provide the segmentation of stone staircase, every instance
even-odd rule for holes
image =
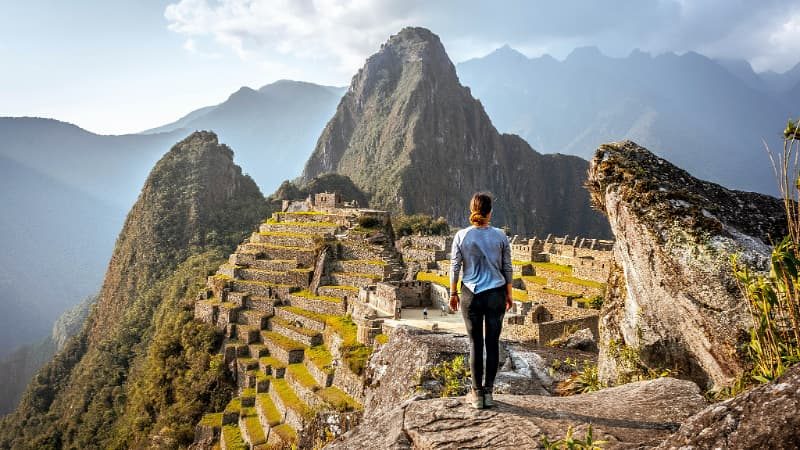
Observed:
[[[224,411],[206,414],[196,428],[197,437],[212,436],[222,449],[257,449],[295,445],[299,448],[311,448],[325,437],[324,424],[335,424],[336,433],[342,433],[359,422],[364,398],[361,374],[372,347],[358,341],[358,326],[350,317],[360,288],[378,281],[403,278],[402,260],[391,242],[369,242],[366,234],[348,233],[345,239],[338,237],[349,230],[344,219],[332,214],[282,213],[274,215],[244,242],[208,281],[208,288],[195,305],[195,318],[215,325],[225,336],[221,352],[238,385],[238,396],[232,399]],[[321,252],[335,248],[325,266],[327,272],[314,293],[310,289],[316,263]]]

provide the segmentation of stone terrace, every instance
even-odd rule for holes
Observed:
[[[208,281],[208,287],[195,304],[195,318],[215,325],[225,336],[221,351],[238,385],[238,394],[224,411],[206,414],[197,427],[196,439],[212,436],[223,449],[296,445],[300,448],[311,448],[328,433],[339,434],[354,426],[360,419],[364,397],[362,371],[371,351],[371,341],[360,336],[374,337],[370,330],[380,329],[380,321],[358,304],[358,288],[380,281],[400,280],[403,274],[402,259],[395,250],[388,212],[327,206],[323,210],[285,211],[274,214],[238,248]]]

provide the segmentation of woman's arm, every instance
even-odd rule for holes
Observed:
[[[459,241],[459,234],[455,235],[451,248],[450,286],[450,301],[449,299],[450,308],[454,311],[458,310],[460,300],[458,296],[457,283],[459,278],[463,257],[463,256],[460,250]]]
[[[504,238],[502,256],[502,264],[503,274],[506,284],[506,311],[509,311],[513,306],[513,267],[511,257],[511,251],[508,237],[503,234]]]

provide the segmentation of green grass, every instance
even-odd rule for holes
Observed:
[[[282,362],[275,358],[271,356],[265,356],[267,357],[263,357],[259,360],[262,365],[270,366],[274,369],[281,368],[285,368],[285,364],[282,363]]]
[[[376,340],[379,344],[383,345],[387,343],[389,339],[389,336],[385,334],[382,333],[375,336],[375,342]]]
[[[297,246],[289,246],[281,245],[266,243],[251,243],[248,245],[253,245],[261,247],[268,249],[278,249],[289,250],[298,252],[307,251],[313,251],[313,248],[309,247]]]
[[[289,385],[285,379],[280,378],[276,378],[271,385],[275,389],[277,394],[280,398],[285,406],[295,411],[304,418],[310,419],[314,415],[314,411],[304,402],[300,399]]]
[[[592,288],[601,289],[605,287],[605,283],[595,282],[597,281],[587,280],[583,279],[572,276],[563,276],[558,278],[559,281],[561,281],[583,286]]]
[[[239,414],[241,410],[241,399],[237,397],[231,400],[226,407],[224,411],[227,413],[234,413]]]
[[[256,393],[256,392],[255,388],[247,388],[243,389],[241,394],[240,397],[254,397]]]
[[[226,443],[226,448],[232,450],[247,450],[248,448],[243,439],[240,432],[238,425],[233,424],[231,425],[226,425],[222,427],[222,437]]]
[[[361,410],[364,407],[347,394],[341,390],[333,386],[321,389],[317,393],[324,401],[335,409],[340,412]]]
[[[320,295],[315,295],[308,290],[302,290],[291,294],[293,295],[313,300],[332,302],[341,304],[342,300],[336,297]]]
[[[262,230],[258,235],[265,236],[287,237],[302,238],[316,238],[317,236],[313,234],[309,233],[304,233],[289,231],[268,231],[264,232]]]
[[[276,283],[263,282],[259,281],[249,280],[235,280],[236,283],[240,283],[254,285],[258,285],[267,287],[282,288],[289,288],[293,287],[292,285]]]
[[[263,428],[260,423],[258,416],[254,414],[255,415],[249,415],[244,418],[244,425],[247,429],[247,433],[250,439],[250,444],[254,446],[260,444],[266,443],[266,437]]]
[[[269,425],[273,427],[281,423],[282,417],[280,413],[270,397],[268,393],[261,393],[257,395],[256,402],[257,407],[260,407]]]
[[[302,344],[278,333],[266,330],[261,332],[263,337],[269,340],[283,349],[287,351],[302,350],[306,347]]]
[[[450,287],[450,281],[449,277],[445,276],[438,275],[434,273],[430,272],[418,272],[416,279],[418,281],[425,281],[432,282],[445,287],[448,288]]]
[[[362,373],[372,352],[372,348],[359,344],[346,348],[343,347],[342,351],[344,354],[344,360],[352,372],[358,375]]]
[[[539,268],[543,269],[562,273],[566,275],[572,275],[572,266],[563,265],[549,262],[534,262],[533,264],[535,268]]]
[[[523,290],[514,288],[512,290],[512,296],[513,300],[524,302],[528,302],[531,300],[529,300],[527,292]]]
[[[514,260],[512,260],[512,261],[512,265],[525,265],[534,264],[530,261]]]
[[[297,333],[308,337],[312,337],[317,336],[319,332],[308,328],[300,327],[294,325],[288,321],[277,317],[270,318],[270,322],[293,331]]]
[[[576,293],[572,292],[564,291],[547,287],[543,287],[540,291],[550,294],[565,297],[581,297],[581,294]]]
[[[306,350],[305,355],[317,368],[327,373],[333,373],[332,364],[333,357],[324,345],[317,345]]]
[[[297,441],[297,435],[294,429],[288,424],[284,423],[273,428],[273,431],[277,433],[281,438],[285,442],[289,443]]]
[[[222,427],[222,419],[223,413],[207,413],[209,414],[204,414],[200,422],[200,425],[205,426],[218,427]]]
[[[276,213],[276,214],[281,215],[305,215],[309,216],[316,215],[327,215],[328,213],[320,211],[295,211],[291,212],[285,211],[281,211]]]
[[[525,276],[521,276],[521,279],[526,282],[529,282],[540,285],[546,285],[548,281],[549,280],[545,277],[541,276],[536,276],[529,275]]]
[[[295,364],[290,364],[287,368],[287,373],[291,374],[292,379],[296,380],[299,384],[311,390],[315,390],[319,388],[318,384],[314,378],[310,373],[303,363],[297,363]]]
[[[346,285],[327,285],[323,286],[320,286],[320,288],[326,288],[339,289],[357,292],[359,291],[359,288],[354,286]]]

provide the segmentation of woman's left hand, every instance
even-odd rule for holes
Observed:
[[[506,297],[506,311],[509,311],[513,306],[513,299],[511,294],[507,294]]]

